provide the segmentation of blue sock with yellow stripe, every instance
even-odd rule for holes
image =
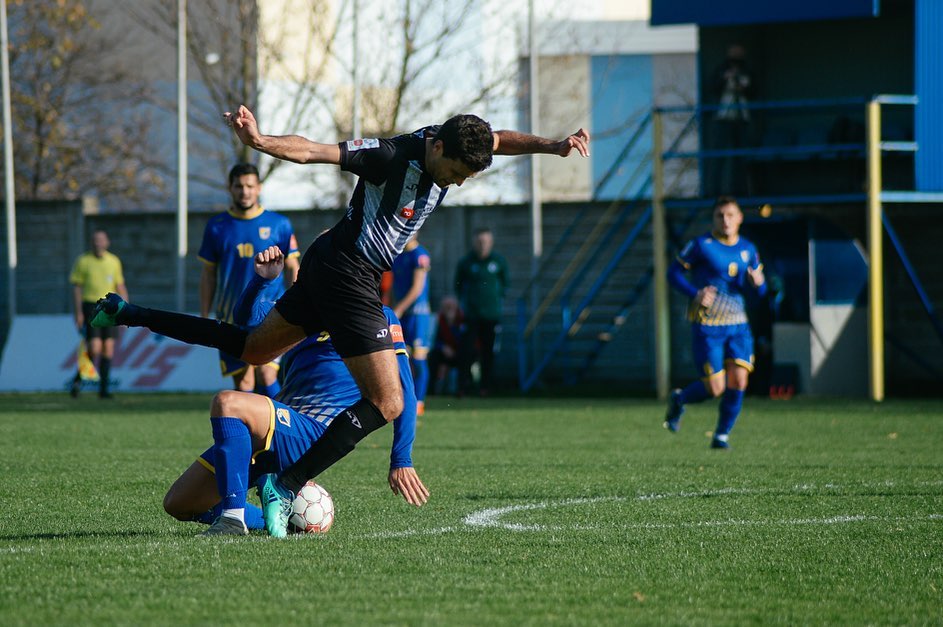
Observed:
[[[264,529],[264,524],[263,515],[261,509],[257,506],[247,503],[245,507],[245,512],[244,521],[248,529]],[[209,525],[213,523],[221,515],[223,508],[221,502],[208,511],[194,517],[193,521]]]
[[[684,404],[699,403],[711,397],[704,382],[700,380],[698,380],[691,383],[682,389],[680,401]]]
[[[429,378],[429,373],[428,362],[424,359],[411,361],[414,379],[414,384],[417,401],[422,401],[424,402],[428,386]]]
[[[272,399],[276,398],[275,397],[281,389],[280,383],[276,379],[276,381],[269,385],[262,385],[262,394]]]
[[[222,500],[220,504],[223,510],[239,510],[246,508],[246,496],[248,489],[248,474],[252,451],[251,435],[247,427],[241,420],[231,417],[211,417],[211,422],[214,441],[214,458],[217,487]]]
[[[726,435],[730,433],[738,417],[741,410],[744,396],[744,390],[740,390],[728,388],[723,392],[719,408],[719,417],[716,430],[714,435]]]

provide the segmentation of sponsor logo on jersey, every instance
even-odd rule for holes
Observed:
[[[382,339],[387,337],[389,333],[389,329],[385,328],[384,328],[377,331],[376,336],[377,339]]]
[[[741,250],[740,252],[740,256],[743,262],[748,262],[749,258],[749,254],[747,250]]]
[[[346,142],[347,150],[350,151],[355,151],[363,149],[379,148],[379,140],[375,138],[369,139],[360,139],[350,140]]]
[[[412,202],[409,205],[405,206],[400,210],[400,214],[403,218],[408,220],[413,218],[415,214],[414,205]]]
[[[288,410],[284,408],[276,408],[276,417],[279,423],[283,424],[287,427],[291,427],[290,414]]]
[[[266,240],[270,238],[271,234],[271,227],[259,227],[259,235],[260,239]]]

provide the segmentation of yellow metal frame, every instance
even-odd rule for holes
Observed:
[[[866,105],[868,186],[867,195],[867,231],[869,262],[869,359],[870,375],[869,384],[871,400],[882,402],[885,394],[884,323],[883,265],[883,237],[882,214],[881,117],[880,102],[873,100]]]

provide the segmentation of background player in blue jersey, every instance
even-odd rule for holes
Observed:
[[[711,443],[712,448],[728,449],[728,437],[740,412],[749,374],[753,369],[753,340],[747,318],[744,293],[748,285],[756,289],[760,297],[766,292],[766,286],[762,263],[753,244],[739,235],[743,214],[736,200],[728,195],[717,199],[713,207],[712,231],[687,243],[667,272],[669,283],[690,298],[689,318],[692,323],[694,357],[701,379],[671,393],[664,426],[672,432],[678,432],[685,405],[721,396],[718,422]],[[691,273],[690,282],[685,276],[685,272]]]
[[[428,252],[414,236],[406,245],[402,254],[395,258],[392,266],[393,278],[392,291],[393,295],[394,311],[402,323],[406,344],[409,349],[415,384],[415,392],[417,400],[417,414],[421,416],[424,412],[424,403],[429,381],[428,355],[430,347],[431,324],[432,320],[427,276],[431,266],[431,258]]]
[[[255,254],[271,245],[277,245],[287,257],[283,279],[284,287],[278,290],[278,296],[295,281],[299,267],[297,242],[289,218],[278,213],[266,211],[258,202],[262,188],[257,167],[242,162],[231,169],[228,176],[228,188],[232,201],[229,209],[214,216],[206,224],[198,257],[203,263],[200,286],[200,304],[202,317],[209,317],[214,298],[216,302],[215,316],[219,321],[232,322],[232,312],[236,301],[253,273],[253,260]],[[220,351],[220,365],[223,376],[232,376],[236,390],[253,391],[257,387],[270,397],[278,392],[278,365],[275,361],[253,369],[237,357]]]
[[[488,123],[474,115],[455,115],[444,123],[392,138],[359,139],[333,144],[318,143],[297,135],[277,136],[261,134],[253,114],[245,106],[223,115],[242,143],[273,157],[303,164],[334,164],[359,176],[345,216],[331,230],[317,238],[303,255],[299,280],[286,291],[260,326],[249,332],[242,328],[175,313],[129,305],[113,294],[101,301],[93,326],[141,326],[185,342],[215,347],[256,365],[267,362],[307,337],[327,330],[362,393],[360,400],[343,411],[306,453],[281,474],[266,476],[261,487],[267,528],[272,535],[284,535],[294,493],[308,481],[354,449],[358,442],[402,413],[404,393],[378,288],[383,274],[427,218],[442,202],[450,185],[459,184],[490,166],[494,154],[514,155],[540,153],[567,156],[574,150],[588,157],[589,134],[582,129],[558,141],[512,131],[493,131]]]
[[[281,471],[299,457],[320,437],[337,414],[358,400],[360,392],[341,358],[335,350],[329,336],[323,334],[309,338],[283,355],[284,385],[275,400],[256,394],[233,391],[222,391],[213,398],[210,418],[215,444],[201,455],[173,484],[164,499],[164,509],[178,520],[214,523],[203,535],[245,535],[249,528],[263,528],[261,509],[246,503],[247,489],[260,474]],[[402,495],[408,503],[419,506],[426,502],[429,493],[412,466],[411,453],[415,432],[415,398],[411,393],[413,382],[399,323],[391,309],[385,309],[397,357],[402,386],[407,390],[403,412],[394,422],[394,435],[388,481],[393,493]],[[285,257],[274,245],[257,256],[256,269],[234,310],[234,322],[255,326],[267,315],[279,293],[277,280]]]

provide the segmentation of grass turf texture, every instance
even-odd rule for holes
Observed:
[[[677,436],[662,429],[663,404],[636,400],[552,399],[431,400],[418,429],[414,460],[433,497],[424,508],[412,508],[390,493],[386,480],[390,428],[376,433],[318,480],[335,496],[338,521],[327,536],[274,540],[255,532],[250,538],[202,539],[197,524],[176,522],[162,512],[161,499],[168,486],[209,443],[208,396],[124,395],[107,404],[88,394],[77,401],[53,395],[0,395],[0,433],[6,443],[0,499],[0,613],[5,624],[195,623],[460,624],[939,624],[943,619],[943,402],[769,401],[748,398],[729,452],[707,449],[717,404],[689,407]]]

